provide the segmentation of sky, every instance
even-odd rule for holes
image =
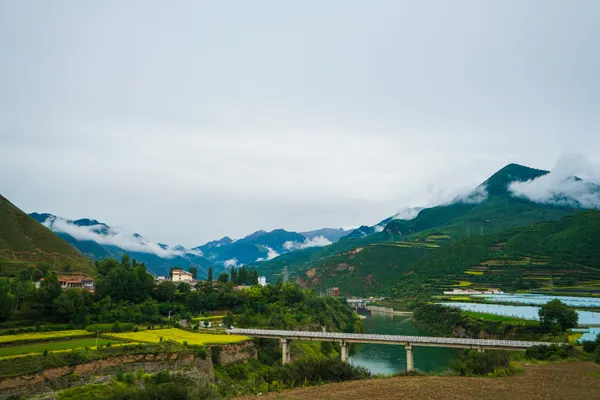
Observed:
[[[18,1],[0,0],[0,193],[27,212],[47,212],[71,219],[87,217],[136,232],[155,241],[192,247],[223,236],[240,237],[260,229],[304,230],[374,224],[406,207],[432,206],[473,188],[511,161],[546,170],[569,160],[600,166],[600,23],[600,1],[371,1],[340,0],[291,2],[273,1]]]

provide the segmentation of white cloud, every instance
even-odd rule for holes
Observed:
[[[459,195],[453,199],[451,203],[461,203],[474,204],[478,204],[486,200],[488,196],[487,189],[483,186],[478,186],[477,188],[467,193]]]
[[[223,265],[224,263],[225,268],[229,268],[236,267],[238,266],[238,262],[237,258],[234,258],[224,261]]]
[[[526,182],[513,182],[508,189],[516,196],[523,197],[535,202],[563,206],[590,208],[600,208],[600,187],[593,181],[598,181],[600,169],[582,157],[569,156],[560,158],[550,173]]]
[[[376,233],[381,232],[384,230],[385,225],[378,224],[373,227],[374,228],[374,232]]]
[[[283,244],[283,246],[286,250],[291,251],[303,249],[313,247],[322,247],[333,243],[323,236],[317,236],[311,239],[307,238],[303,241],[305,242],[288,241]]]
[[[402,209],[392,217],[392,219],[411,220],[417,217],[420,212],[423,208],[421,207],[407,207]]]
[[[278,256],[280,254],[273,249],[267,246],[265,246],[268,251],[267,258],[267,260],[270,260]]]
[[[86,240],[93,241],[99,244],[116,246],[127,251],[141,252],[154,254],[162,258],[171,258],[189,253],[198,255],[202,252],[187,250],[181,247],[177,249],[168,246],[164,247],[156,243],[150,241],[139,235],[135,236],[112,227],[107,227],[103,225],[82,226],[74,225],[72,222],[59,217],[53,217],[47,219],[44,223],[45,226],[56,232],[62,232],[68,234],[78,240]]]

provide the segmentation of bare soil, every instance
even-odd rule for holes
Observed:
[[[338,383],[314,387],[294,389],[260,396],[261,399],[276,399],[287,400],[298,399],[325,400],[329,399],[356,400],[390,399],[415,400],[427,399],[486,400],[513,400],[518,399],[537,400],[563,399],[567,400],[600,399],[600,365],[589,362],[564,362],[566,363],[531,364],[524,367],[525,373],[521,375],[501,378],[477,378],[428,376],[418,377],[397,377]],[[246,397],[245,399],[256,399],[256,397]]]

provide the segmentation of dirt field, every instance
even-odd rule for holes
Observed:
[[[291,390],[260,396],[259,399],[279,399],[283,400],[302,399],[320,400],[325,399],[359,400],[386,399],[419,400],[424,399],[488,400],[543,399],[563,399],[567,400],[600,399],[600,365],[580,362],[527,365],[523,375],[501,378],[423,377],[398,377],[348,382]],[[255,399],[258,397],[248,397],[244,399]]]

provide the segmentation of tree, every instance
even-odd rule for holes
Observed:
[[[177,285],[170,281],[164,281],[159,283],[157,288],[153,294],[155,299],[159,301],[164,302],[171,301],[175,296],[177,289]]]
[[[232,324],[234,323],[233,316],[231,312],[228,312],[224,319],[223,318],[223,323],[227,329],[228,328],[229,328],[234,325]]]
[[[227,283],[229,279],[229,274],[225,273],[227,272],[221,272],[218,277],[218,281],[223,283]]]
[[[210,268],[209,266],[207,280],[208,282],[212,282],[213,280],[213,270],[212,265]]]
[[[576,327],[578,322],[578,315],[576,311],[571,309],[564,303],[557,299],[555,299],[541,306],[539,312],[538,312],[542,325],[548,329],[554,329],[562,331]]]
[[[38,295],[38,303],[47,308],[51,308],[54,300],[62,293],[62,289],[58,280],[57,275],[53,273],[49,273],[40,284],[40,287],[37,293]]]
[[[37,268],[35,268],[32,272],[31,276],[31,280],[34,282],[38,282],[43,276],[42,272]]]
[[[180,282],[178,286],[178,291],[182,293],[189,293],[191,289],[189,283],[185,282]]]
[[[197,267],[193,266],[192,265],[189,269],[189,271],[192,275],[192,276],[195,281],[197,278],[198,271]]]
[[[14,296],[10,292],[10,285],[7,279],[2,279],[0,282],[0,321],[6,320],[9,316],[12,310],[14,302]]]
[[[231,282],[236,283],[236,284],[239,283],[238,280],[238,273],[235,267],[232,267],[230,273],[231,271]]]
[[[69,322],[82,323],[86,320],[87,311],[85,308],[84,300],[82,290],[78,289],[70,289],[62,293],[53,301],[54,312],[58,319],[63,322]]]

